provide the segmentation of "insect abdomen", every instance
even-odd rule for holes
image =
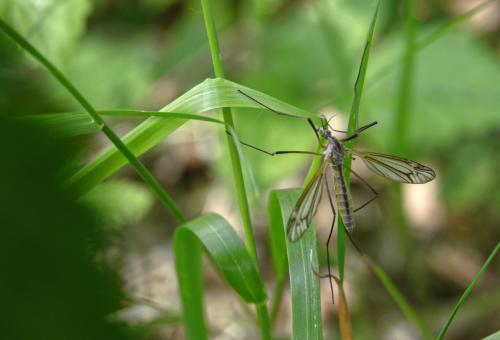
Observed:
[[[345,226],[348,231],[352,231],[355,227],[355,222],[353,217],[352,202],[351,197],[346,185],[341,166],[336,166],[338,167],[333,167],[335,171],[333,171],[335,179],[334,185],[335,189],[335,196],[337,204],[337,208],[341,216]]]

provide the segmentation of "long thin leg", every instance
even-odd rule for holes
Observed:
[[[356,212],[360,210],[376,199],[378,196],[378,192],[364,179],[353,170],[351,169],[349,169],[360,181],[366,185],[373,194],[374,196],[360,206],[354,209],[354,212]]]
[[[316,127],[312,121],[311,118],[301,116],[278,111],[274,109],[254,98],[242,91],[238,89],[237,91],[256,103],[269,110],[279,115],[282,115],[294,118],[302,119],[303,120],[307,120],[307,121],[313,130],[317,139],[319,144],[322,145],[321,139],[316,128]]]
[[[374,121],[370,123],[355,130],[353,134],[352,135],[340,140],[342,142],[348,141],[358,137],[360,133],[369,128],[377,124],[377,121]]]
[[[295,150],[277,151],[270,152],[263,149],[247,143],[240,141],[241,144],[259,151],[271,156],[286,154],[305,154],[319,156],[323,154],[319,153],[309,151]]]
[[[327,260],[328,274],[332,297],[332,303],[334,303],[334,293],[330,263],[329,244],[332,237],[335,223],[336,219],[336,213],[328,181],[326,174],[325,177],[325,181],[326,189],[330,206],[332,210],[333,217],[332,219],[332,223],[329,234],[326,244],[326,250]]]

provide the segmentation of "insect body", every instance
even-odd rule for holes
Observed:
[[[298,240],[310,224],[320,201],[327,168],[329,164],[333,174],[335,199],[340,214],[347,230],[352,231],[355,226],[353,212],[359,209],[353,209],[352,200],[343,173],[343,165],[345,154],[354,155],[362,159],[368,168],[379,175],[395,181],[414,184],[425,183],[435,178],[435,174],[432,169],[416,162],[399,157],[375,153],[357,151],[345,148],[342,142],[355,138],[362,131],[376,124],[374,122],[359,129],[352,135],[340,140],[334,137],[329,129],[325,127],[315,128],[318,138],[322,137],[325,141],[321,164],[317,172],[299,198],[287,224],[287,235],[290,241]],[[362,207],[372,201],[365,203]]]
[[[353,213],[370,203],[377,196],[377,192],[365,181],[353,171],[348,169],[367,185],[376,196],[354,210],[352,200],[343,173],[344,157],[348,155],[360,158],[370,170],[383,177],[399,182],[414,184],[420,184],[425,183],[435,178],[435,173],[431,168],[410,160],[400,157],[370,152],[357,151],[345,147],[342,143],[357,137],[363,131],[377,124],[377,122],[370,123],[355,130],[353,134],[342,139],[335,138],[332,134],[332,130],[325,118],[323,126],[317,128],[310,118],[277,111],[240,90],[237,91],[251,100],[277,114],[295,118],[305,119],[313,129],[319,142],[323,148],[323,153],[304,151],[281,151],[269,152],[247,143],[240,142],[245,145],[272,156],[280,154],[308,154],[322,156],[322,161],[316,173],[307,185],[298,200],[291,214],[287,224],[287,236],[290,241],[295,241],[299,239],[311,223],[320,202],[324,185],[328,183],[325,177],[329,164],[333,174],[334,183],[333,187],[338,209],[347,230],[352,231],[355,226]],[[335,221],[336,213],[332,202],[330,202],[333,212]],[[328,185],[326,189],[329,195],[329,199],[332,201]]]

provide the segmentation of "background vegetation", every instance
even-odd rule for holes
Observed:
[[[255,338],[270,328],[274,337],[287,338],[298,330],[291,328],[291,298],[279,241],[270,237],[294,192],[269,190],[302,186],[311,158],[301,156],[270,157],[250,149],[233,150],[224,129],[212,122],[192,120],[183,125],[173,119],[162,127],[163,134],[140,159],[156,181],[172,198],[181,213],[175,216],[165,195],[160,202],[132,166],[113,165],[102,172],[79,170],[109,145],[109,134],[81,115],[47,115],[34,126],[5,118],[63,112],[82,112],[82,108],[52,75],[2,32],[0,36],[0,111],[2,115],[2,227],[2,257],[11,281],[4,285],[6,325],[39,331],[22,337],[33,338],[45,331],[49,338],[65,338],[72,332],[84,338],[139,338],[172,339],[207,334],[218,339]],[[500,130],[499,2],[486,1],[481,11],[471,11],[471,1],[411,2],[386,1],[381,4],[360,108],[360,125],[376,119],[380,123],[357,140],[356,148],[401,155],[433,166],[438,179],[424,186],[398,186],[376,177],[354,163],[355,168],[380,191],[379,199],[356,215],[357,227],[354,237],[360,245],[398,289],[410,311],[386,288],[352,247],[347,246],[344,282],[354,338],[410,339],[437,335],[455,304],[500,240],[499,134]],[[196,1],[52,1],[9,0],[0,3],[0,16],[60,69],[96,110],[115,109],[158,110],[202,82],[190,99],[162,111],[201,113],[194,108],[229,106],[253,106],[236,98],[223,98],[232,85],[202,81],[215,77],[202,7]],[[311,112],[333,115],[335,127],[346,129],[354,84],[375,5],[370,1],[258,1],[213,1],[212,8],[226,78]],[[238,108],[232,111],[237,137],[267,150],[314,150],[316,141],[307,124],[259,109]],[[480,338],[498,330],[500,290],[498,266],[489,266],[445,336],[450,339]],[[191,256],[182,264],[182,249],[190,256],[204,246],[213,259],[203,258],[204,306],[192,305],[206,312],[207,327],[185,332],[181,320],[181,273],[195,265]],[[248,245],[251,233],[240,216],[242,194],[249,200],[258,267],[247,266],[244,281],[219,254],[236,254],[252,265],[253,254],[236,241],[226,253],[219,250],[224,246],[202,236],[203,226],[216,224],[223,233],[234,229]],[[325,338],[339,337],[338,303],[332,306],[328,282],[324,279],[316,288],[321,291],[321,315]],[[326,198],[316,217],[320,269],[325,272],[325,242],[331,222]],[[147,118],[106,115],[105,122],[121,137]],[[47,327],[63,321],[69,300],[81,311],[67,321],[86,320],[96,327],[87,334],[79,326]],[[234,154],[239,155],[247,187],[243,194],[235,176]],[[357,203],[363,202],[370,195],[354,177],[351,190]],[[184,218],[193,220],[174,236],[186,245],[173,255],[174,230]],[[72,194],[59,187],[69,178],[73,178]],[[198,283],[188,270],[186,285]],[[102,323],[103,316],[112,313],[113,323]],[[216,212],[230,222],[223,221],[205,212]],[[255,187],[251,183],[246,164],[251,166]],[[120,289],[113,271],[123,277]],[[288,246],[289,260],[298,255]],[[236,235],[224,234],[226,240],[238,240]],[[258,326],[255,317],[251,302],[257,306]],[[63,280],[65,290],[53,284]],[[46,315],[42,322],[31,315]],[[269,313],[272,327],[267,324],[265,315]],[[251,282],[247,292],[242,282]],[[306,242],[315,243],[312,234]]]

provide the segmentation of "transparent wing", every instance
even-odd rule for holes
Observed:
[[[290,241],[294,241],[298,240],[310,225],[313,217],[316,213],[321,198],[324,179],[327,162],[324,161],[313,178],[308,184],[299,198],[291,214],[287,224],[287,236]]]
[[[349,150],[350,153],[361,158],[368,168],[372,171],[383,177],[400,182],[414,184],[420,184],[428,182],[435,178],[435,172],[430,168],[414,161],[394,156],[376,153]]]

